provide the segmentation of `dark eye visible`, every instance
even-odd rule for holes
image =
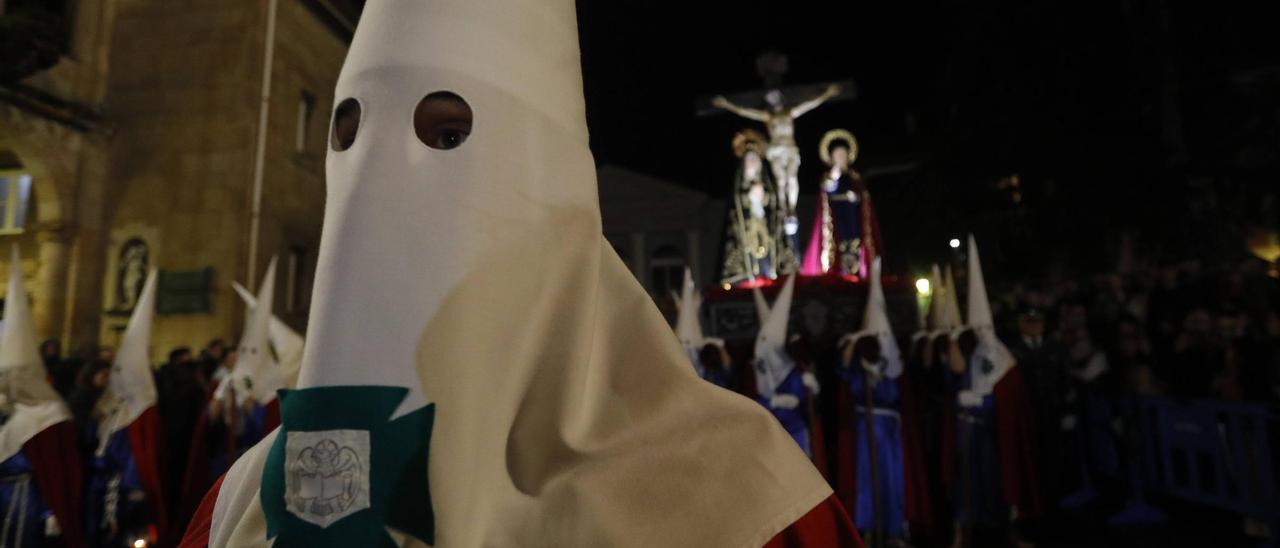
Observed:
[[[470,135],[472,128],[472,111],[468,104],[459,96],[449,91],[438,91],[425,96],[415,108],[413,121],[415,132],[420,141],[429,147],[441,150],[450,150],[462,145]]]
[[[348,149],[354,142],[360,124],[361,110],[360,104],[353,98],[347,98],[338,105],[334,112],[334,117],[332,126],[331,147],[334,151],[343,151]]]

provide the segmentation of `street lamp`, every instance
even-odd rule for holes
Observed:
[[[961,243],[960,239],[956,238],[952,238],[949,242],[949,246],[953,249],[957,249],[960,247]]]
[[[931,293],[931,286],[930,281],[926,278],[920,278],[915,281],[915,286],[917,291],[919,295],[924,296],[929,296]]]

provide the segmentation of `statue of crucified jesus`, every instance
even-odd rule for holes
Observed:
[[[770,140],[766,155],[778,186],[779,202],[783,204],[785,219],[784,226],[788,235],[794,235],[799,227],[795,211],[799,192],[798,173],[801,160],[799,150],[795,141],[794,120],[840,94],[841,88],[836,84],[831,84],[819,96],[792,106],[787,106],[781,91],[775,89],[768,92],[765,97],[769,110],[750,109],[733,103],[723,96],[713,98],[712,105],[748,119],[764,123],[768,130]]]

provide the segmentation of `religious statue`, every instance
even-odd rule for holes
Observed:
[[[741,161],[735,176],[732,204],[728,216],[721,282],[725,284],[737,284],[761,278],[775,279],[778,275],[794,273],[797,265],[796,252],[782,232],[782,220],[778,210],[780,198],[773,180],[764,166],[764,157],[768,139],[758,131],[749,129],[738,132],[733,141],[733,151]]]
[[[801,161],[799,150],[795,141],[794,120],[840,94],[842,88],[836,84],[830,84],[821,95],[788,108],[780,90],[773,89],[764,96],[769,110],[750,109],[733,103],[723,96],[712,98],[712,105],[731,112],[739,116],[766,124],[770,138],[766,154],[774,179],[778,184],[778,193],[784,213],[784,227],[788,236],[794,236],[798,227],[798,221],[795,215],[795,208],[799,193],[798,172]]]
[[[866,277],[872,260],[881,254],[879,226],[870,197],[861,177],[851,166],[857,156],[858,144],[853,135],[845,129],[827,131],[822,140],[819,149],[821,159],[828,168],[823,174],[813,228],[809,239],[801,269],[802,275],[813,276],[834,273],[847,276]]]
[[[141,293],[149,265],[149,248],[146,242],[138,238],[131,238],[121,247],[117,267],[116,299],[117,305],[117,310],[123,312],[132,311]]]

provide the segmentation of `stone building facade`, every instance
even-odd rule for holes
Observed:
[[[275,312],[295,327],[304,329],[323,209],[326,136],[333,89],[353,25],[319,2],[292,0],[253,2],[233,9],[223,0],[80,0],[67,2],[68,44],[54,66],[0,86],[0,244],[17,243],[40,337],[59,338],[69,353],[116,344],[147,268],[161,269],[160,311],[154,328],[152,353],[157,359],[175,345],[202,345],[214,336],[237,339],[245,311],[229,284],[233,280],[254,288],[272,255],[279,259]],[[260,194],[254,182],[263,103],[267,105]],[[270,51],[269,99],[263,101],[263,80]],[[0,18],[13,8],[17,0],[0,3]],[[0,273],[9,270],[7,251],[0,261]]]
[[[689,267],[700,287],[714,283],[718,275],[718,266],[725,211],[724,201],[678,184],[612,164],[604,164],[597,173],[604,235],[664,312],[671,312],[670,291],[679,291],[685,266]]]

